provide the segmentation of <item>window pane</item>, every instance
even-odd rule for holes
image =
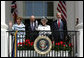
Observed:
[[[27,1],[25,4],[27,5],[25,5],[26,9],[25,7],[26,11],[25,15],[28,16],[34,15],[37,16],[53,16],[53,3],[51,2],[46,2],[38,1],[32,2],[34,1],[30,2]]]
[[[34,5],[34,15],[37,16],[43,16],[43,14],[47,15],[46,11],[47,12],[48,11],[43,9],[47,9],[47,3],[39,2],[35,2]],[[44,12],[45,10],[45,14]],[[46,5],[43,5],[44,4]]]
[[[33,6],[32,2],[26,2],[25,8],[26,7],[25,9],[27,10],[25,10],[26,16],[30,16],[34,13],[32,12],[33,10]]]

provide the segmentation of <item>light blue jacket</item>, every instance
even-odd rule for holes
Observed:
[[[17,23],[13,25],[12,30],[17,31],[15,30],[21,31],[25,31],[25,26],[21,21],[21,24],[19,26]],[[17,39],[23,39],[25,36],[25,32],[18,32],[17,35]]]

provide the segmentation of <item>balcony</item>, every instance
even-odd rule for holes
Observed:
[[[39,53],[35,51],[34,46],[34,41],[30,40],[32,39],[32,37],[34,37],[35,34],[37,37],[35,39],[39,36],[38,33],[39,35],[39,31],[33,33],[29,33],[31,34],[28,36],[33,36],[31,37],[29,38],[26,36],[29,35],[25,33],[28,31],[16,31],[18,32],[14,31],[7,31],[8,35],[8,57],[13,57],[11,56],[18,57],[77,57],[78,56],[77,47],[77,43],[78,43],[77,39],[78,31],[59,31],[55,31],[56,33],[49,32],[52,34],[48,35],[47,35],[50,39],[52,43],[52,49],[50,50],[51,51],[46,54],[39,54]],[[54,37],[55,34],[61,33],[62,32],[64,33],[64,36],[66,32],[66,37],[65,35],[63,39],[64,40],[59,40]],[[46,35],[41,35],[44,36]]]

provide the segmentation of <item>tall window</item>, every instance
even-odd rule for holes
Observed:
[[[38,16],[53,16],[53,2],[40,1],[26,1],[25,4],[25,16],[29,16],[33,15]]]

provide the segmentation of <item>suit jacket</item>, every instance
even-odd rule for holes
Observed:
[[[58,27],[57,20],[55,20],[52,24],[52,30],[58,30],[59,28]],[[67,25],[66,20],[61,19],[61,20],[63,24],[63,30],[67,30]]]
[[[59,32],[58,24],[57,24],[57,20],[54,21],[52,24],[51,28],[52,34],[54,38],[53,40],[55,40],[55,41],[60,41],[61,35],[62,35],[62,37],[63,39],[62,40],[65,40],[65,38],[67,34],[66,30],[67,31],[67,23],[66,23],[66,20],[61,19],[61,22],[63,23],[62,31],[65,31],[65,32]],[[60,35],[60,34],[62,34]]]

